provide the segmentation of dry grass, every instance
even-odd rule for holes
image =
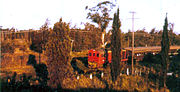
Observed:
[[[11,45],[15,48],[14,53],[6,53],[2,52],[1,57],[0,75],[3,77],[10,76],[15,72],[19,75],[23,74],[23,73],[35,75],[35,73],[34,69],[31,65],[27,65],[28,59],[29,59],[29,55],[31,54],[36,56],[36,60],[38,64],[39,58],[39,53],[35,52],[31,50],[30,51],[29,44],[31,44],[22,39],[16,39],[14,40],[8,40],[4,41],[7,43],[11,43]],[[42,54],[41,55],[41,62],[46,63],[47,58]]]
[[[93,79],[90,79],[89,76],[81,75],[80,74],[79,79],[75,78],[73,80],[69,78],[65,78],[63,81],[63,88],[68,89],[72,89],[87,88],[105,88],[106,86],[103,82],[98,79],[97,77],[93,76]]]
[[[29,74],[33,74],[34,76],[35,73],[34,68],[31,66],[15,66],[17,67],[12,67],[0,68],[1,73],[4,73],[4,77],[9,76],[10,76],[15,72],[19,75],[23,74],[24,73]]]

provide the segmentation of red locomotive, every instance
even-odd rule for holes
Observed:
[[[104,63],[111,63],[112,59],[112,52],[109,50],[104,50],[102,49],[98,50],[94,50],[92,49],[88,51],[88,64],[89,68],[97,68],[102,67]],[[128,58],[128,56],[126,52],[126,50],[121,50],[121,56],[120,54],[121,58],[121,62],[124,62],[128,60],[127,56]]]

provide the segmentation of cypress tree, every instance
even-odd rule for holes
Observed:
[[[121,51],[121,32],[120,28],[121,24],[119,17],[119,7],[117,10],[117,13],[114,14],[113,22],[112,31],[111,40],[111,44],[112,56],[111,71],[112,81],[114,82],[119,74],[120,72],[120,63],[121,59],[120,55]]]
[[[162,61],[161,65],[162,64],[163,78],[163,83],[165,89],[166,87],[166,83],[167,73],[169,61],[169,57],[168,54],[170,46],[169,42],[168,31],[168,23],[167,16],[166,14],[165,23],[163,27],[162,39],[161,44],[161,54],[160,52],[162,60]]]

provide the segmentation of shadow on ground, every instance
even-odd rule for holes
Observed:
[[[71,62],[71,66],[73,67],[74,72],[77,71],[79,75],[80,74],[84,74],[84,70],[80,69],[77,64],[77,60],[78,60],[86,67],[88,67],[88,58],[86,57],[74,57]]]
[[[77,90],[67,89],[53,89],[47,86],[46,87],[44,86],[37,86],[23,87],[17,87],[19,88],[12,86],[8,87],[5,88],[3,87],[4,88],[0,91],[3,92],[129,92],[125,90],[124,91],[120,91],[107,89],[101,89],[87,88],[82,88]],[[133,91],[136,92],[138,91]]]

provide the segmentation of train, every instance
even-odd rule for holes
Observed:
[[[109,49],[92,49],[88,51],[88,67],[91,68],[98,68],[103,66],[104,64],[113,62],[112,59],[112,51]],[[134,59],[137,61],[142,61],[142,60],[147,53],[157,54],[161,51],[161,47],[159,46],[153,46],[149,47],[135,47],[134,50]],[[121,62],[125,62],[128,61],[128,57],[131,56],[132,52],[132,48],[130,47],[125,47],[127,48],[122,48],[121,51],[121,56],[120,54],[121,60]],[[180,50],[180,46],[170,46],[169,52],[169,56],[170,55],[174,54],[172,55],[178,54],[177,51]]]
[[[107,49],[100,49],[94,50],[96,49],[92,49],[88,51],[88,67],[91,68],[99,68],[103,67],[104,64],[107,64],[112,62],[112,51]],[[126,50],[124,49],[121,50],[121,56],[120,54],[121,60],[121,62],[126,62],[128,59],[128,55]]]

